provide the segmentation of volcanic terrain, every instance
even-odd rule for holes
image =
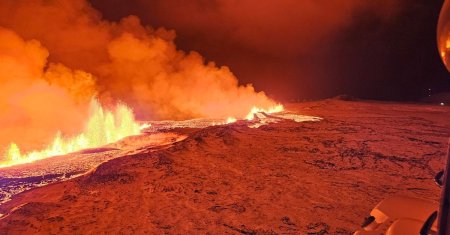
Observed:
[[[444,166],[447,140],[450,135],[450,106],[386,103],[332,99],[316,102],[309,102],[287,105],[285,109],[299,114],[321,117],[320,121],[299,122],[284,120],[250,128],[248,121],[239,121],[232,124],[199,128],[179,128],[173,131],[188,137],[161,149],[155,149],[142,143],[141,151],[107,161],[80,177],[30,190],[14,196],[12,200],[0,205],[0,234],[31,233],[58,234],[91,234],[99,232],[109,234],[292,234],[351,234],[380,200],[395,195],[404,195],[425,198],[437,201],[440,191],[432,181],[434,174]]]

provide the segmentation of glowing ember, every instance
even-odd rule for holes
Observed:
[[[272,107],[268,109],[265,109],[254,106],[253,107],[250,111],[245,117],[246,120],[253,120],[255,114],[260,113],[270,113],[268,114],[274,113],[278,113],[284,111],[284,106],[280,104],[277,105]],[[233,123],[237,121],[237,119],[233,117],[228,117],[225,123],[222,124],[229,124]]]
[[[87,123],[84,131],[80,134],[74,137],[68,138],[64,138],[59,132],[51,143],[45,150],[35,151],[25,154],[21,154],[20,148],[16,144],[12,143],[9,148],[3,161],[0,161],[0,167],[5,167],[18,164],[28,163],[53,156],[62,155],[88,148],[92,148],[115,142],[125,137],[140,134],[140,129],[148,127],[148,125],[140,126],[135,120],[132,110],[124,104],[118,104],[113,112],[104,110],[96,100],[91,101],[91,114]]]
[[[236,118],[230,117],[228,119],[227,117],[226,124],[230,124],[235,122],[238,120]]]
[[[255,114],[260,113],[276,113],[284,111],[284,109],[283,105],[279,104],[275,106],[268,109],[264,109],[256,107],[253,107],[250,112],[246,117],[247,120],[253,120]]]

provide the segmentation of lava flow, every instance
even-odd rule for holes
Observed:
[[[120,103],[116,106],[114,112],[104,110],[97,100],[93,99],[91,102],[90,113],[91,113],[83,132],[73,137],[64,138],[59,131],[50,145],[46,148],[42,150],[32,151],[26,154],[22,154],[18,145],[13,142],[9,147],[6,153],[4,160],[0,162],[0,168],[15,165],[33,162],[39,160],[55,156],[63,155],[85,149],[98,147],[118,141],[126,137],[140,134],[142,129],[145,129],[151,126],[150,124],[144,124],[140,125],[135,119],[134,113],[126,104]],[[266,113],[270,114],[284,111],[284,108],[280,103],[272,108],[266,109],[255,107],[245,116],[246,120],[253,120],[255,116],[260,113]],[[207,126],[235,123],[238,119],[230,117],[222,122],[207,121]],[[194,128],[196,126],[189,126]]]
[[[185,52],[176,48],[174,32],[163,28],[155,29],[141,23],[137,16],[128,16],[115,23],[102,19],[96,10],[85,0],[67,1],[48,1],[34,0],[34,4],[9,0],[0,2],[0,14],[6,8],[14,16],[0,19],[0,167],[32,162],[37,160],[78,151],[82,149],[100,147],[128,136],[140,134],[140,127],[136,119],[148,121],[208,119],[218,120],[207,125],[228,124],[240,119],[251,120],[255,114],[261,112],[270,113],[282,111],[283,107],[261,92],[256,91],[251,84],[241,84],[227,66],[217,66],[213,61],[207,61],[197,52]],[[110,107],[120,101],[125,102],[116,106],[115,111],[107,111],[102,107]],[[27,27],[23,27],[18,21],[26,23]],[[97,97],[99,101],[91,101],[92,97]]]
[[[118,104],[115,108],[114,112],[104,110],[98,102],[97,100],[93,99],[91,103],[90,117],[83,132],[76,136],[72,137],[64,138],[60,132],[56,136],[51,144],[45,149],[24,154],[22,155],[19,147],[16,143],[11,144],[6,154],[6,159],[0,162],[0,168],[20,164],[27,163],[53,156],[62,155],[84,149],[98,147],[107,144],[115,142],[125,137],[139,134],[141,127],[136,121],[132,110],[124,104]]]

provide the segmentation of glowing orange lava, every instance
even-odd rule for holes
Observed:
[[[140,134],[141,127],[136,121],[132,110],[124,104],[118,104],[113,112],[104,110],[95,98],[91,103],[90,116],[84,130],[77,136],[65,138],[58,132],[51,144],[45,149],[22,154],[18,145],[12,143],[7,151],[5,158],[0,163],[0,167],[5,167],[19,164],[28,163],[53,156],[63,155],[84,149],[97,147],[118,141],[123,138],[128,136]]]
[[[85,149],[98,147],[115,142],[128,136],[141,134],[141,130],[151,126],[148,124],[139,125],[135,119],[133,112],[126,104],[118,104],[113,112],[104,110],[95,98],[91,103],[90,116],[83,131],[76,136],[67,138],[63,137],[61,133],[57,133],[52,143],[42,150],[34,151],[28,153],[22,154],[18,145],[14,143],[11,144],[5,155],[4,160],[0,161],[0,168],[5,167],[32,162],[50,157],[63,155]],[[244,119],[252,120],[255,114],[260,112],[269,113],[275,113],[283,111],[284,107],[280,104],[268,109],[253,107]],[[239,119],[233,117],[229,117],[226,121],[218,125],[234,123]],[[216,125],[216,123],[211,123],[211,125]]]
[[[283,105],[279,104],[275,106],[268,109],[264,109],[260,108],[254,106],[251,110],[247,115],[246,118],[247,120],[251,120],[253,119],[255,114],[258,113],[262,113],[260,112],[267,113],[275,113],[284,111],[284,109]]]

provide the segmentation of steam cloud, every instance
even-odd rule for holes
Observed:
[[[247,0],[115,0],[113,5],[110,0],[91,0],[92,4],[103,13],[105,18],[117,19],[131,12],[140,16],[142,22],[176,29],[178,46],[199,51],[207,57],[215,60],[217,64],[230,66],[242,83],[254,82],[256,88],[269,92],[279,99],[325,97],[350,90],[348,87],[355,83],[346,84],[345,73],[355,71],[349,64],[347,54],[353,53],[347,50],[342,52],[340,50],[344,45],[351,44],[352,35],[364,30],[348,32],[360,26],[369,30],[385,32],[384,28],[388,22],[394,22],[409,9],[417,6],[417,1],[397,0],[275,0],[269,1]],[[361,40],[371,40],[369,34],[357,38]]]
[[[48,52],[37,40],[25,41],[12,31],[0,27],[0,125],[1,129],[0,140],[0,146],[4,146],[13,140],[21,144],[26,143],[29,148],[38,147],[41,141],[47,141],[59,130],[65,133],[71,133],[80,128],[81,123],[86,117],[87,111],[84,107],[85,102],[77,98],[77,94],[57,86],[49,84],[44,78],[65,80],[73,83],[66,86],[76,85],[74,81],[86,75],[80,72],[75,72],[61,65],[52,65],[44,72]]]
[[[175,32],[163,28],[157,29],[142,25],[137,17],[129,16],[117,22],[109,22],[102,19],[99,13],[84,0],[1,0],[0,5],[0,52],[0,149],[13,141],[30,149],[47,142],[58,130],[70,135],[81,129],[88,114],[89,100],[96,94],[105,105],[114,103],[119,100],[131,105],[140,118],[167,119],[183,119],[201,117],[244,117],[254,105],[263,108],[268,108],[276,104],[263,93],[257,93],[251,85],[239,86],[236,78],[227,67],[218,67],[212,62],[205,63],[204,57],[195,52],[187,53],[177,50],[174,42]]]

